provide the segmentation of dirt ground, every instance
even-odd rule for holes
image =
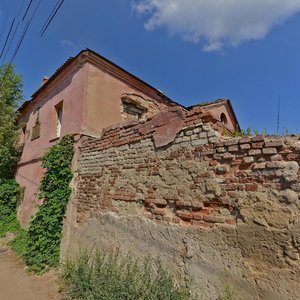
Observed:
[[[50,300],[59,299],[58,294],[58,289],[56,281],[56,275],[47,273],[43,276],[37,276],[27,273],[22,262],[13,252],[6,247],[0,247],[0,300]]]

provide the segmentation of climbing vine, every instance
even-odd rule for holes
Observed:
[[[8,232],[15,232],[19,230],[19,224],[17,218],[17,206],[19,202],[22,197],[22,189],[15,180],[11,179],[6,180],[2,179],[0,182],[0,237],[5,235]]]
[[[34,218],[30,223],[26,239],[26,250],[23,256],[27,265],[34,271],[38,272],[42,272],[48,267],[54,267],[59,264],[60,244],[62,233],[63,219],[66,210],[67,204],[71,191],[69,185],[72,178],[71,164],[73,156],[73,146],[74,144],[73,137],[68,135],[62,138],[58,144],[51,147],[43,157],[42,161],[42,165],[45,170],[38,192],[38,198],[43,200],[43,202]]]

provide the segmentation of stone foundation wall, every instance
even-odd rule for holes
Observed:
[[[75,189],[69,208],[72,213],[68,215],[65,228],[64,248],[68,249],[84,245],[95,246],[103,250],[110,251],[117,248],[132,253],[135,257],[151,255],[160,257],[176,274],[181,281],[192,286],[201,299],[216,299],[224,287],[224,279],[235,289],[235,299],[296,299],[300,292],[300,201],[299,197],[300,187],[300,144],[299,137],[276,138],[260,136],[231,139],[221,136],[223,126],[208,113],[197,107],[188,112],[173,108],[144,123],[130,122],[105,129],[100,139],[84,138],[80,151],[79,166],[74,183]]]

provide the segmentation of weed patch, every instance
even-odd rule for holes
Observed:
[[[129,258],[121,258],[116,254],[107,255],[99,253],[92,255],[85,251],[79,254],[75,259],[66,261],[62,268],[61,281],[62,279],[63,289],[71,299],[107,300],[124,299],[155,300],[159,299],[166,300],[184,300],[189,299],[188,292],[186,289],[175,284],[174,278],[168,273],[158,261],[154,262],[146,258],[141,265]]]

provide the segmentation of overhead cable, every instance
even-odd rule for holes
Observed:
[[[55,5],[51,12],[50,13],[47,19],[44,23],[40,31],[40,35],[42,33],[48,23],[52,16],[54,12],[57,8],[61,1],[62,0],[58,0]]]
[[[8,53],[14,40],[20,24],[21,23],[20,16],[23,8],[26,1],[27,0],[23,0],[20,6],[16,19],[17,22],[18,20],[18,22],[13,32],[13,34],[10,40],[7,48],[5,52],[5,54],[2,61],[2,64],[5,63],[5,60]],[[1,37],[0,40],[1,42]]]
[[[0,37],[0,42],[1,42],[4,35],[5,29],[7,22],[8,18],[7,20],[7,17],[6,17],[4,22],[3,23],[1,30]]]
[[[12,64],[23,42],[29,27],[39,7],[42,0],[39,0],[39,1],[29,20],[28,20],[20,38],[14,53],[10,60],[9,64]],[[8,74],[7,69],[0,83],[0,91],[2,87]],[[10,31],[6,40],[6,44],[8,39],[15,20],[15,17],[11,26]],[[5,48],[4,46],[0,58],[1,60],[1,57]]]
[[[17,19],[19,19],[23,8],[26,1],[27,0],[23,0],[22,4],[21,5],[17,15]]]
[[[20,23],[20,20],[19,20],[15,28],[13,33],[12,38],[11,38],[7,48],[4,56],[2,62],[2,64],[5,63],[5,60],[8,53],[11,47],[12,43],[14,39]]]
[[[39,7],[42,0],[39,0],[39,1],[31,17],[27,22],[22,34],[16,48],[14,53],[10,61],[10,65],[13,62],[19,50],[26,35],[29,27]]]
[[[6,47],[6,45],[11,33],[15,20],[15,17],[12,22],[9,30],[5,41],[0,55],[0,59],[1,59],[4,51]]]
[[[34,0],[30,0],[29,4],[28,5],[26,10],[22,19],[23,22],[30,8],[33,1]]]
[[[61,1],[50,18],[51,19],[47,18],[49,19],[48,23],[45,23],[47,24],[43,26],[44,29],[42,31],[40,36],[42,37],[45,32],[51,23],[57,13],[64,2],[64,0],[61,0]]]

